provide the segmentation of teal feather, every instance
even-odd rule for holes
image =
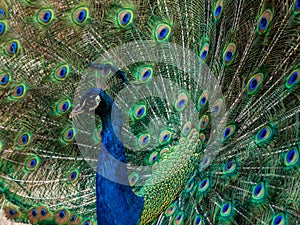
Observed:
[[[121,0],[113,1],[3,0],[0,4],[0,196],[1,209],[9,220],[33,224],[96,224],[97,217],[95,169],[103,140],[102,131],[107,125],[102,123],[98,115],[92,113],[78,114],[70,119],[70,114],[86,103],[87,99],[82,97],[87,90],[96,86],[104,90],[113,100],[120,113],[117,118],[116,110],[112,110],[111,119],[114,123],[119,118],[123,123],[117,136],[122,142],[125,148],[129,184],[136,195],[144,199],[144,206],[137,224],[300,224],[300,87],[300,47],[299,43],[300,1],[276,0],[201,0],[169,1]]]

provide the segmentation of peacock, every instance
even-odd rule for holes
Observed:
[[[8,220],[29,224],[103,225],[242,224],[300,225],[300,0],[53,0],[1,0],[0,5],[0,208]]]

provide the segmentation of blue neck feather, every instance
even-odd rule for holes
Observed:
[[[98,108],[96,110],[96,114],[98,114],[102,121],[102,130],[101,134],[102,138],[102,147],[99,156],[97,168],[96,183],[97,205],[97,214],[98,224],[109,225],[134,225],[138,224],[144,204],[144,199],[135,195],[128,183],[128,175],[126,165],[126,160],[124,146],[118,138],[116,134],[120,133],[121,120],[115,121],[113,126],[111,119],[111,113],[113,101],[104,91],[100,90],[101,101]]]

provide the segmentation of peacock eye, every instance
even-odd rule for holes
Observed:
[[[129,9],[125,9],[119,12],[117,20],[120,27],[124,27],[122,28],[129,26],[131,23],[132,25],[133,17],[133,11]]]
[[[70,128],[66,129],[63,133],[63,140],[66,142],[70,142],[74,139],[75,135],[75,130],[73,128]]]
[[[160,143],[162,144],[166,143],[170,141],[172,137],[172,135],[170,131],[166,130],[166,131],[161,132],[160,137]]]
[[[63,218],[67,215],[66,214],[64,210],[61,210],[59,213],[59,217],[62,218]]]
[[[231,213],[231,203],[224,203],[221,208],[221,215],[224,217],[226,217],[230,215]]]
[[[210,186],[210,180],[207,178],[206,178],[200,182],[199,185],[198,190],[201,192],[205,192]]]
[[[36,217],[37,216],[37,212],[36,209],[33,209],[31,212],[32,216]]]
[[[97,96],[96,99],[96,101],[98,104],[101,100],[100,96]]]
[[[202,47],[200,51],[200,59],[203,61],[205,61],[209,52],[209,43],[205,43]]]
[[[289,89],[293,87],[299,83],[300,81],[300,70],[298,69],[296,70],[294,70],[288,77],[286,83],[286,87]]]
[[[228,162],[228,163],[224,165],[223,169],[223,173],[226,174],[231,174],[236,171],[237,166],[235,161],[232,161]]]
[[[208,91],[204,91],[201,95],[198,100],[198,107],[201,109],[202,108],[207,104],[209,96],[209,92]]]
[[[180,94],[177,99],[175,105],[176,110],[180,112],[187,106],[189,99],[186,93],[185,94],[184,92]]]
[[[71,102],[68,100],[64,100],[62,101],[57,103],[56,108],[56,112],[59,114],[63,114],[67,112],[71,107]]]
[[[40,212],[42,216],[46,216],[47,212],[48,211],[44,208],[42,208]]]
[[[152,79],[153,75],[153,69],[150,67],[145,67],[141,68],[137,74],[136,75],[136,76],[140,83],[145,83],[149,82]]]
[[[194,221],[194,223],[192,224],[197,225],[201,225],[202,220],[201,216],[197,215],[196,214]]]
[[[91,220],[87,220],[82,224],[85,225],[92,225],[93,224]]]
[[[149,158],[149,163],[152,164],[156,162],[158,157],[158,153],[156,151],[152,153]]]
[[[293,148],[289,150],[289,151],[285,153],[284,158],[284,162],[285,166],[290,167],[292,167],[296,165],[299,161],[299,152],[297,148],[295,147],[293,147]]]
[[[28,213],[28,217],[29,221],[33,224],[36,224],[38,222],[39,218],[38,210],[35,208],[33,208],[29,210]]]
[[[75,170],[69,173],[68,178],[68,182],[70,183],[74,183],[78,180],[80,173],[81,172],[77,169],[75,169]]]
[[[195,183],[194,179],[191,179],[191,180],[187,182],[186,189],[186,191],[191,192],[193,189]]]
[[[57,211],[56,210],[55,216],[55,220],[57,223],[58,224],[64,224],[70,219],[69,216],[69,212],[65,209],[63,208],[61,209]]]
[[[150,134],[144,134],[140,136],[138,140],[138,143],[141,148],[146,147],[150,142],[151,138]]]
[[[133,114],[132,112],[134,118],[138,120],[141,119],[146,116],[147,112],[147,106],[144,104],[139,104],[141,105],[136,105],[133,110]]]
[[[72,16],[73,22],[77,25],[82,25],[88,20],[89,16],[89,9],[85,7],[82,7],[75,9],[75,11],[74,11]]]
[[[275,215],[274,214],[273,219],[271,224],[274,225],[282,225],[286,224],[285,221],[285,215],[283,213],[279,213]]]
[[[230,43],[230,45],[229,43],[224,51],[223,56],[223,61],[226,66],[230,65],[233,61],[235,57],[237,48],[235,44],[234,43]]]
[[[72,215],[70,219],[71,222],[75,222],[77,218],[75,215]]]
[[[139,179],[139,175],[136,173],[134,172],[130,174],[128,178],[130,186],[134,186],[138,181]]]
[[[171,32],[171,28],[168,24],[162,23],[163,24],[159,24],[156,28],[155,35],[155,39],[160,42],[165,41],[167,41],[169,37]]]
[[[15,207],[11,206],[8,206],[4,208],[5,216],[9,219],[16,219],[14,218],[18,217],[19,213]]]
[[[175,204],[173,204],[171,205],[166,209],[165,213],[166,217],[170,217],[170,216],[174,215],[175,211],[176,213],[177,207]]]
[[[12,94],[12,98],[17,99],[23,98],[26,93],[27,87],[23,84],[19,84],[21,85],[17,85],[14,89]]]
[[[6,33],[7,29],[7,23],[4,21],[0,21],[0,37],[4,35]]]
[[[8,83],[9,84],[11,77],[10,79],[10,74],[6,73],[2,73],[4,74],[0,74],[0,88],[4,88],[7,87]]]
[[[265,10],[260,17],[258,21],[257,29],[258,33],[262,34],[266,32],[273,17],[273,13],[269,10]]]
[[[183,212],[180,212],[176,215],[175,219],[174,223],[175,222],[174,224],[178,225],[182,225],[183,223],[184,217],[184,213]]]
[[[58,81],[60,81],[64,80],[69,76],[70,72],[70,68],[67,64],[56,67],[53,73],[53,78]]]
[[[222,140],[224,141],[228,139],[230,137],[235,133],[236,127],[235,125],[230,125],[226,127],[223,132]]]
[[[27,171],[32,171],[38,168],[38,167],[40,163],[40,158],[39,158],[36,156],[29,158],[26,162],[25,167]]]
[[[209,117],[207,115],[203,115],[200,119],[198,124],[198,128],[201,130],[205,130],[207,127],[209,123]]]
[[[47,25],[51,23],[54,18],[54,14],[53,10],[49,9],[42,9],[38,14],[38,22],[43,25]]]
[[[13,56],[19,53],[21,48],[20,42],[17,40],[12,40],[8,42],[7,42],[4,49],[6,54],[10,56]]]
[[[28,145],[31,141],[31,134],[27,132],[22,134],[21,134],[18,139],[19,145],[20,146],[24,147]]]
[[[259,200],[263,198],[265,194],[265,188],[264,183],[261,183],[257,184],[257,185],[253,187],[252,194],[252,198],[255,200]]]
[[[260,145],[270,140],[271,140],[274,135],[274,131],[272,126],[267,125],[265,126],[261,129],[260,129],[256,135],[256,142],[259,146]]]
[[[221,17],[223,9],[223,2],[222,0],[218,0],[215,4],[213,11],[213,16],[214,14],[215,19],[219,19]]]
[[[261,87],[263,83],[264,78],[264,74],[260,73],[259,73],[255,75],[250,78],[247,84],[246,89],[247,93],[250,95],[256,94],[258,92]]]

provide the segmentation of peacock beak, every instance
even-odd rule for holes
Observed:
[[[80,114],[85,113],[85,111],[87,110],[83,109],[82,105],[81,107],[79,103],[72,111],[69,116],[70,120],[71,119],[76,116]]]

